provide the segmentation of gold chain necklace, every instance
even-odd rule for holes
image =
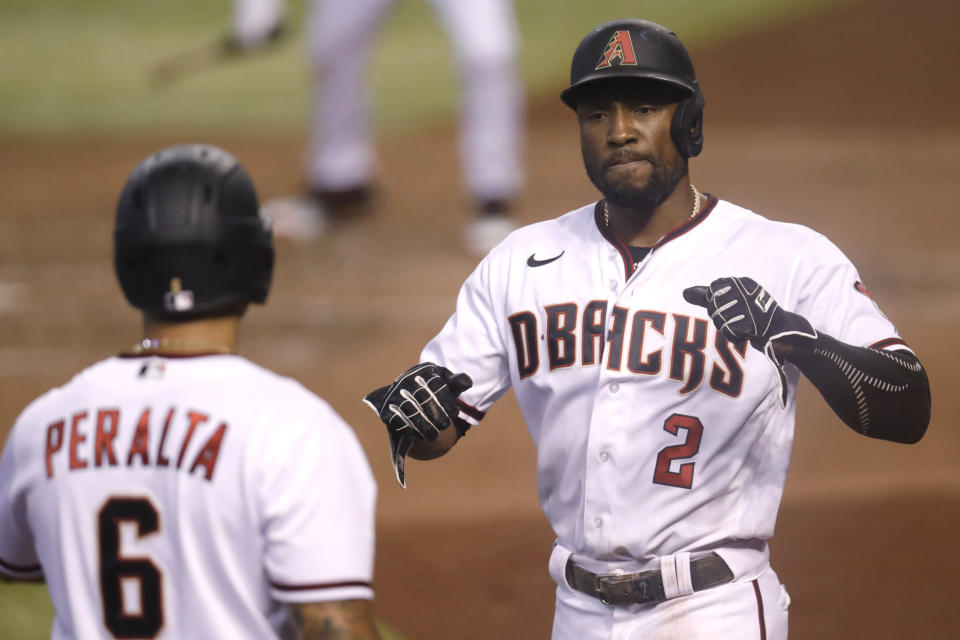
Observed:
[[[702,200],[702,195],[691,182],[690,186],[694,197],[694,204],[688,220],[696,216],[701,206]],[[609,213],[606,200],[604,200],[603,218],[605,227],[609,228]]]
[[[179,353],[186,353],[191,352],[227,354],[233,352],[230,348],[222,344],[202,340],[159,338],[144,338],[132,347],[132,353],[137,354],[144,354],[168,351]]]

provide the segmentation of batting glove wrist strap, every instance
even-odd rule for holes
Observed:
[[[432,363],[421,363],[409,369],[398,377],[392,384],[376,389],[365,396],[363,400],[378,416],[386,426],[390,440],[391,456],[398,482],[405,487],[404,460],[411,446],[416,442],[423,440],[434,441],[442,430],[449,428],[458,415],[457,397],[472,386],[472,380],[465,374],[453,374],[450,370]]]
[[[753,280],[746,277],[725,277],[713,281],[709,286],[697,286],[684,289],[683,296],[688,302],[706,308],[714,324],[727,340],[738,345],[746,341],[763,353],[775,368],[778,376],[781,406],[786,406],[787,384],[783,363],[774,350],[774,341],[791,336],[816,339],[817,333],[807,320],[799,315],[782,309],[766,290]]]

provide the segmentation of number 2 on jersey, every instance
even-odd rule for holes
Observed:
[[[678,435],[682,428],[685,432],[685,439],[683,443],[666,447],[660,451],[657,457],[653,479],[654,483],[688,489],[692,487],[695,463],[691,461],[680,464],[676,471],[671,470],[671,463],[675,460],[691,458],[698,453],[702,435],[703,427],[701,421],[697,418],[680,414],[672,414],[664,423],[663,429],[673,435]]]
[[[136,526],[138,538],[157,532],[159,528],[159,514],[148,499],[136,497],[111,498],[100,511],[98,526],[100,550],[100,577],[105,625],[116,638],[154,638],[162,627],[164,622],[162,604],[161,572],[153,562],[145,558],[125,558],[120,555],[120,533],[122,524],[131,523]],[[132,612],[124,605],[124,581],[136,581],[139,588],[139,609]]]

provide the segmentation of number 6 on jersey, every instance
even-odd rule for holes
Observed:
[[[110,499],[99,513],[100,573],[103,602],[104,624],[116,638],[153,638],[162,628],[164,619],[162,607],[161,572],[155,564],[146,558],[128,558],[121,556],[121,526],[125,523],[135,524],[137,538],[159,531],[159,513],[147,498],[126,497]],[[139,607],[134,607],[125,599],[124,595],[131,595],[123,585],[129,581],[136,581],[139,588]]]

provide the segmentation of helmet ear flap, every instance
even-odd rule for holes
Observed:
[[[681,154],[686,158],[695,157],[701,152],[704,140],[703,135],[703,113],[704,101],[701,93],[697,92],[692,96],[680,101],[671,123],[671,137]]]

